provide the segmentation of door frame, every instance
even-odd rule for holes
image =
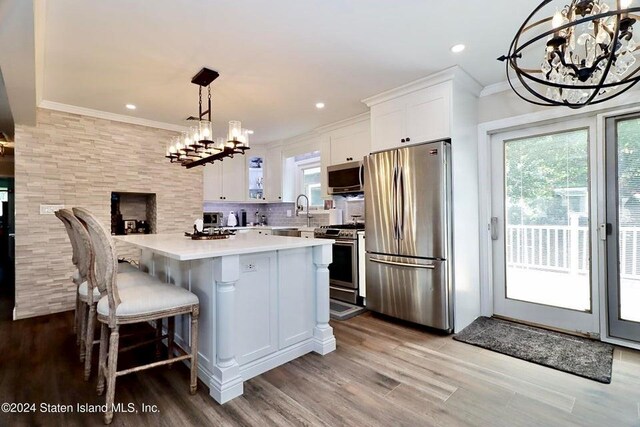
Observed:
[[[493,134],[535,126],[539,126],[582,118],[596,118],[596,142],[597,161],[594,165],[597,170],[597,200],[604,200],[605,194],[604,146],[605,134],[605,120],[610,117],[640,112],[640,104],[637,91],[630,91],[617,98],[618,102],[615,107],[605,108],[601,104],[588,106],[578,110],[564,109],[560,116],[557,108],[548,108],[511,117],[484,122],[478,125],[479,207],[480,261],[480,303],[478,315],[493,316],[493,264],[491,230],[490,226],[492,209],[491,188],[491,140]],[[608,330],[606,286],[599,286],[599,304],[601,341],[640,350],[640,344],[609,336]],[[606,207],[602,204],[597,209],[597,224],[602,224],[606,218]],[[605,241],[598,239],[598,258],[602,260],[606,253]],[[600,268],[598,274],[598,284],[606,283],[606,269]],[[497,92],[496,91],[487,92],[487,96]]]
[[[497,283],[493,283],[493,311],[497,311],[496,303],[501,307],[501,315],[515,311],[522,316],[516,320],[547,326],[547,327],[600,337],[599,313],[600,309],[598,286],[599,268],[597,239],[598,241],[597,200],[597,160],[596,156],[597,132],[595,118],[574,118],[555,123],[540,124],[513,131],[495,133],[491,138],[493,160],[497,161],[492,166],[492,172],[500,172],[500,176],[491,176],[504,183],[504,155],[506,142],[539,136],[586,130],[588,139],[587,158],[589,171],[588,182],[589,197],[587,202],[589,207],[589,290],[592,310],[586,312],[543,304],[506,298],[506,291],[504,298],[501,297],[502,291],[496,289]],[[505,239],[506,223],[504,186],[498,200],[491,200],[502,208],[498,213],[493,209],[492,216],[498,216],[502,219],[498,225],[499,240],[492,243],[493,249],[506,254]],[[505,271],[495,271],[497,258],[492,266],[494,281],[499,281],[506,286],[506,256],[504,254],[502,265]],[[494,190],[496,182],[492,181],[490,192]],[[544,323],[542,319],[548,319],[548,323]],[[513,314],[507,317],[516,318]],[[503,247],[497,247],[501,242]],[[496,164],[499,160],[502,164]]]

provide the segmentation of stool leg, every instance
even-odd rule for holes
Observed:
[[[117,365],[119,338],[119,327],[117,324],[111,331],[109,343],[108,365],[107,370],[106,408],[104,419],[104,424],[110,424],[113,419],[113,406],[115,395]]]
[[[101,396],[104,391],[105,383],[105,377],[107,366],[107,356],[108,348],[109,330],[108,325],[104,323],[101,323],[100,343],[99,356],[98,373],[97,394]]]
[[[198,327],[199,307],[196,307],[191,314],[191,332],[190,336],[191,352],[190,385],[190,394],[194,395],[197,391],[197,379],[198,349]]]
[[[168,355],[168,359],[169,359],[173,358],[174,354],[174,349],[175,327],[175,317],[169,317],[168,320],[168,337],[167,341]],[[173,367],[170,363],[169,368]]]
[[[88,310],[87,304],[85,302],[81,302],[80,319],[80,329],[79,333],[80,339],[80,360],[83,361],[85,360],[85,354],[86,348],[84,340],[85,341]]]
[[[163,324],[162,319],[157,319],[156,322],[156,359],[160,359],[161,355],[161,347],[162,343],[160,339],[162,336],[162,332]]]
[[[89,312],[87,318],[87,325],[85,339],[85,352],[84,375],[84,380],[88,381],[91,372],[92,354],[95,331],[96,305],[92,304],[89,309]]]
[[[75,312],[74,313],[74,324],[73,328],[74,332],[76,335],[76,344],[78,345],[80,344],[79,325],[79,311],[80,303],[78,291],[76,290]]]

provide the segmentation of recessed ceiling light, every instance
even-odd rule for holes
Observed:
[[[130,110],[135,110],[137,107],[133,104],[126,104],[126,108]]]
[[[466,46],[463,44],[457,44],[451,47],[451,52],[455,53],[459,53],[465,50]]]
[[[317,102],[319,103],[315,103],[317,104],[315,105],[317,109],[321,109],[325,108],[325,104],[322,102]]]
[[[247,132],[248,134],[253,135],[254,133],[254,131],[252,130],[247,130]]]

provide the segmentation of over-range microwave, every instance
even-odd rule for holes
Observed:
[[[334,195],[343,194],[360,193],[364,191],[363,172],[363,165],[362,161],[356,161],[328,167],[327,171],[328,179],[328,193]]]

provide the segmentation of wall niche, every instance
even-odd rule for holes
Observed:
[[[156,202],[156,194],[146,193],[111,192],[111,231],[112,235],[144,234],[152,234],[156,233],[156,213],[157,209]]]

